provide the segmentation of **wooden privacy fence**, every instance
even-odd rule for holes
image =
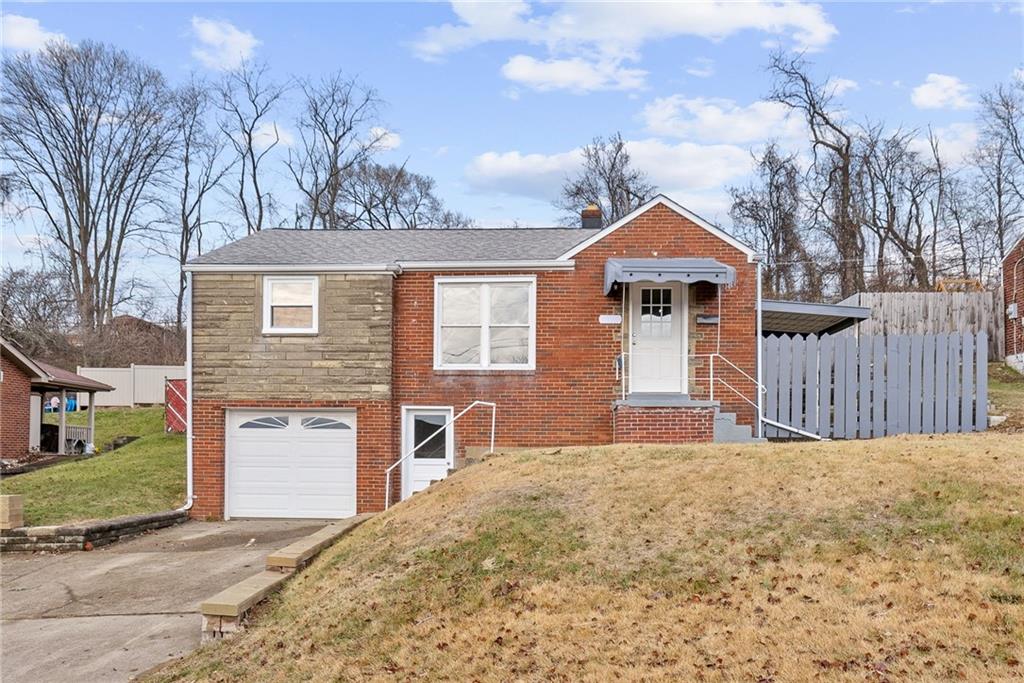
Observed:
[[[868,336],[947,334],[962,332],[987,332],[989,358],[1000,361],[1004,355],[1004,306],[1002,289],[982,292],[880,292],[855,294],[841,303],[870,308],[870,317],[842,334]]]
[[[844,336],[770,337],[763,339],[764,385],[764,415],[769,419],[825,437],[841,439],[870,438],[903,433],[943,433],[981,431],[987,427],[987,334],[975,333],[871,336]],[[768,437],[786,438],[797,436],[769,426],[764,433]]]

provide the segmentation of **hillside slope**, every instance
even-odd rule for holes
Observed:
[[[154,675],[159,680],[322,680],[326,679],[571,680],[647,679],[792,681],[821,676],[834,680],[1017,679],[1022,675],[1024,607],[1024,449],[1019,435],[900,438],[864,442],[755,446],[573,448],[498,456],[462,471],[365,524],[328,551],[264,608],[253,628],[232,641],[206,648]]]

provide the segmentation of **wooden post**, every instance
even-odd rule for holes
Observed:
[[[60,392],[58,446],[58,454],[63,455],[66,453],[66,397],[67,391],[63,387]]]
[[[95,392],[88,392],[89,400],[89,416],[88,414],[89,430],[88,443],[86,449],[87,451],[95,451]]]

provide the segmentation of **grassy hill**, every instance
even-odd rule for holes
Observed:
[[[1004,680],[1022,675],[1024,656],[1024,450],[1019,433],[954,437],[900,437],[864,442],[755,446],[569,448],[497,456],[460,472],[369,521],[329,550],[265,606],[250,629],[231,641],[209,646],[153,675],[160,680],[587,680],[634,679],[763,681],[828,680]]]
[[[99,410],[96,414],[96,443],[102,448],[118,436],[138,436],[136,440],[118,449],[88,459],[69,462],[28,473],[5,478],[0,484],[0,493],[24,495],[25,523],[31,525],[47,525],[166,510],[183,505],[185,494],[185,436],[164,433],[163,411],[162,407]],[[88,424],[85,412],[68,415],[68,424]]]

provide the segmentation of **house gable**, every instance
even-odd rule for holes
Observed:
[[[756,261],[757,253],[753,249],[728,233],[677,203],[664,195],[658,195],[643,205],[572,248],[560,256],[559,260],[569,260],[584,250],[637,219],[656,206],[664,206],[678,214],[700,228],[744,254],[747,258],[747,263]]]

